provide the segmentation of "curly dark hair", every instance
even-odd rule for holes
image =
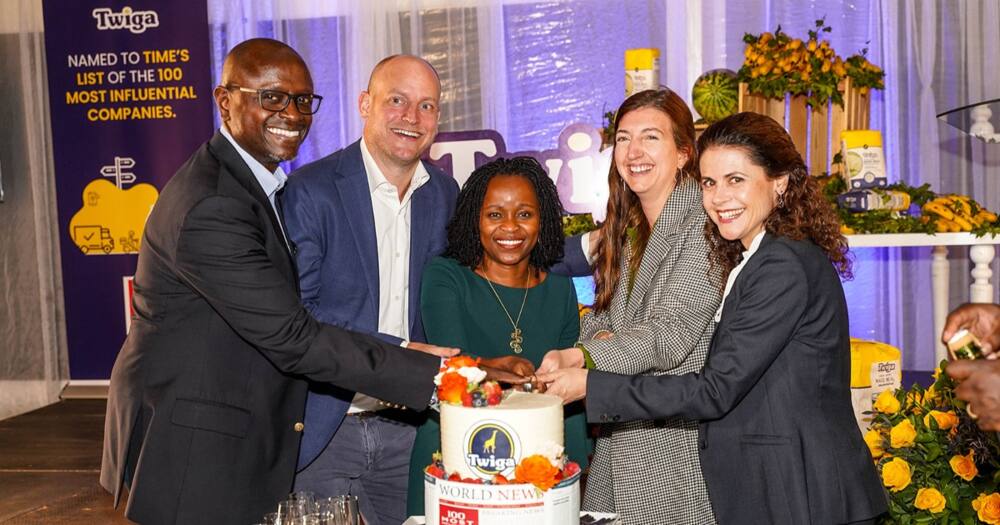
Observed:
[[[745,112],[730,116],[708,127],[698,140],[697,146],[701,155],[715,147],[729,147],[743,150],[753,164],[762,168],[769,180],[788,175],[787,189],[782,196],[783,203],[772,210],[765,223],[765,230],[771,234],[797,240],[808,239],[822,249],[844,280],[852,278],[851,264],[846,238],[841,234],[839,220],[835,211],[822,195],[819,185],[809,174],[805,164],[788,134],[779,123],[767,116],[749,112]],[[724,280],[737,264],[744,248],[739,240],[726,240],[720,234],[716,225],[710,219],[705,226],[705,235],[708,242],[713,266],[722,270]]]
[[[479,222],[483,204],[489,182],[496,176],[509,175],[523,177],[530,182],[538,199],[540,227],[537,242],[530,254],[529,265],[540,270],[546,270],[561,259],[564,255],[562,220],[564,211],[555,186],[539,162],[531,157],[521,156],[507,159],[499,158],[476,169],[460,191],[454,216],[447,227],[448,246],[443,255],[456,260],[462,265],[475,269],[482,262],[484,250],[480,240]]]
[[[629,241],[628,230],[633,229],[635,235],[629,271],[634,274],[637,270],[651,234],[652,228],[644,214],[638,196],[628,189],[614,161],[612,162],[608,174],[609,197],[607,207],[606,219],[601,228],[602,235],[591,252],[595,254],[595,298],[594,309],[599,312],[610,308],[621,273],[620,263],[626,245]],[[669,88],[663,87],[657,89],[638,92],[627,98],[618,109],[612,126],[616,134],[622,117],[633,111],[649,107],[663,112],[670,120],[672,127],[671,133],[676,148],[687,153],[687,161],[678,171],[675,182],[678,186],[684,177],[690,177],[697,162],[697,152],[695,148],[695,133],[692,114],[683,99]]]

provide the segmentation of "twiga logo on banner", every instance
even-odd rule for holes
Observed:
[[[131,7],[125,6],[120,13],[115,13],[109,8],[96,8],[92,11],[92,15],[97,21],[97,30],[110,30],[127,29],[133,33],[138,34],[145,32],[147,28],[159,26],[159,18],[157,12],[152,10],[142,11],[133,11]]]

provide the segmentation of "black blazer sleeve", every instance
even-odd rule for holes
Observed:
[[[368,394],[384,400],[417,408],[424,408],[430,400],[433,385],[432,378],[440,363],[439,358],[393,346],[369,336],[322,324],[314,320],[300,303],[295,291],[268,256],[260,220],[248,206],[236,199],[223,196],[209,196],[194,205],[184,221],[178,236],[175,265],[180,278],[207,301],[241,338],[253,345],[280,370]]]
[[[706,366],[700,374],[693,373],[677,376],[626,376],[592,370],[588,373],[587,390],[587,412],[589,421],[596,422],[660,419],[677,416],[687,419],[708,420],[720,418],[737,405],[756,383],[792,338],[808,299],[808,283],[805,271],[790,249],[776,243],[770,243],[767,250],[762,249],[752,257],[739,276],[726,302],[722,321],[716,333]]]

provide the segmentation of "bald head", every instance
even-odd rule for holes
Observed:
[[[359,111],[365,122],[363,132],[366,146],[385,176],[398,187],[406,187],[421,157],[429,149],[437,132],[441,86],[437,73],[428,62],[418,57],[407,55],[394,55],[379,62],[373,70],[370,79],[368,89],[359,95]]]
[[[265,38],[253,38],[240,43],[231,49],[224,60],[222,73],[221,84],[226,85],[242,82],[247,75],[256,75],[262,67],[291,65],[300,66],[308,73],[308,69],[300,55],[296,51],[286,44],[276,40]]]
[[[438,85],[438,90],[440,90],[440,77],[437,71],[429,62],[422,58],[413,55],[397,54],[385,58],[378,62],[371,72],[368,85],[368,91],[373,90],[373,84],[377,79],[381,79],[385,74],[385,70],[391,65],[411,65],[423,69],[432,74]]]

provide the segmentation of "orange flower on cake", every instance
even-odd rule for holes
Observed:
[[[978,470],[974,461],[973,452],[971,449],[968,454],[964,456],[960,455],[955,455],[949,460],[949,464],[953,472],[959,477],[966,481],[970,481],[978,475]]]
[[[911,482],[911,469],[909,463],[900,458],[895,458],[883,465],[882,470],[883,484],[893,492],[899,492],[906,488]]]
[[[943,430],[948,430],[957,425],[959,421],[957,416],[953,411],[943,412],[935,410],[931,410],[923,419],[924,424],[927,428],[931,428],[930,421],[932,417],[937,423],[938,429]]]
[[[901,448],[910,447],[914,445],[917,433],[913,425],[907,418],[891,428],[890,435],[890,444],[892,448]]]
[[[873,458],[878,458],[882,456],[884,452],[882,447],[883,441],[883,437],[882,433],[875,429],[870,429],[864,436],[864,440],[868,447]]]
[[[531,483],[541,490],[545,491],[556,485],[559,481],[560,471],[549,459],[541,455],[536,454],[524,458],[515,468],[515,478],[518,483]]]
[[[460,369],[464,367],[478,367],[478,360],[467,355],[459,355],[446,359],[441,371],[444,371],[450,368],[456,369]]]
[[[932,488],[920,488],[917,493],[914,501],[914,505],[917,509],[930,511],[932,513],[941,513],[945,508],[946,500],[939,490]]]
[[[894,394],[892,390],[883,390],[877,397],[873,404],[873,408],[877,411],[887,414],[894,414],[898,412],[900,408],[900,403]]]
[[[994,492],[990,494],[983,493],[972,502],[972,507],[977,513],[979,520],[990,525],[1000,525],[1000,494]]]
[[[462,396],[466,391],[468,383],[465,377],[457,373],[447,373],[442,375],[438,391],[439,400],[443,402],[458,404],[462,404]]]

